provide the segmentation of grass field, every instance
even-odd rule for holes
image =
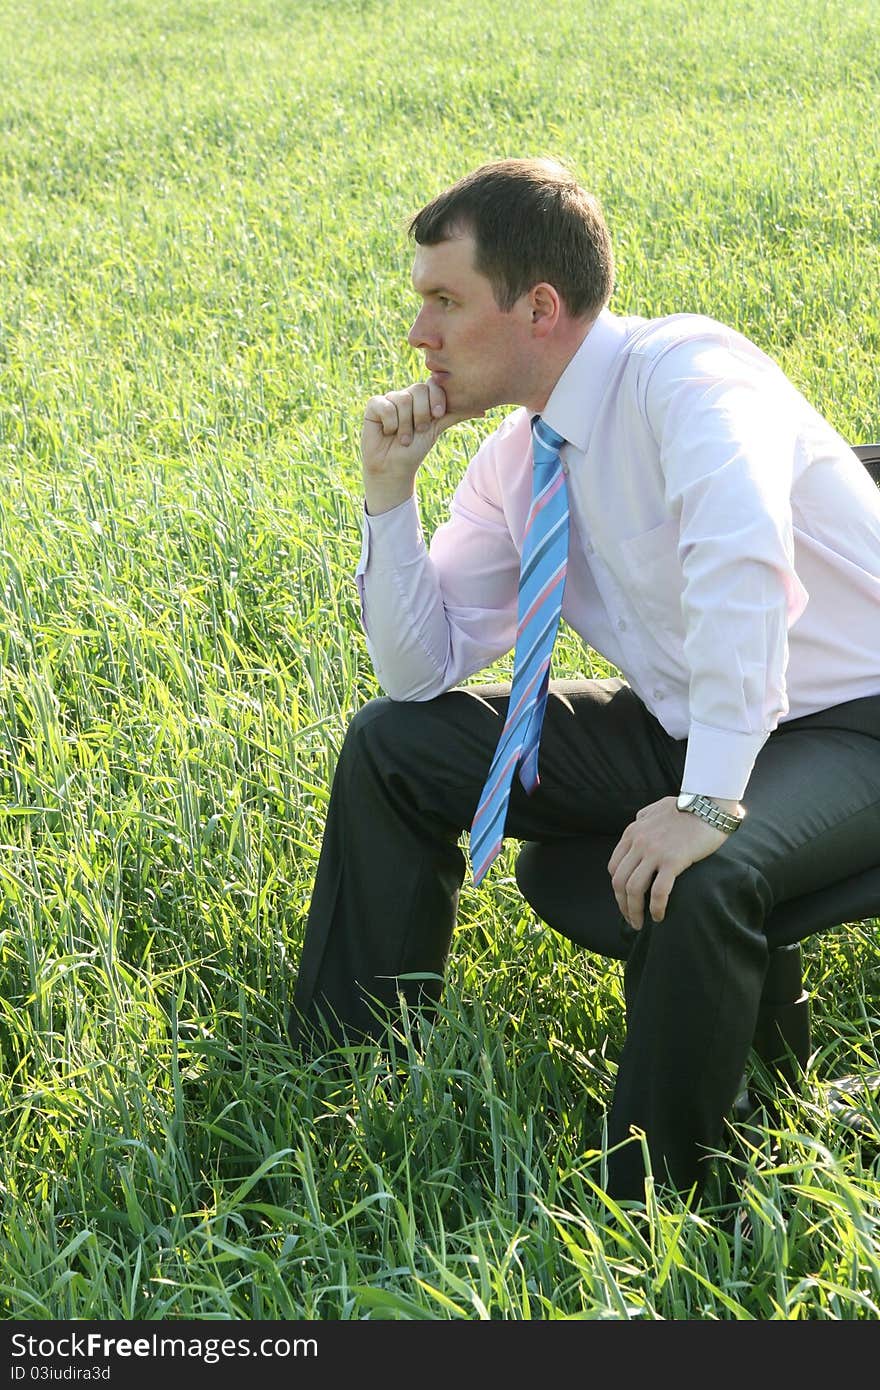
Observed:
[[[778,1130],[762,1130],[741,1176],[746,1223],[655,1202],[644,1216],[611,1210],[601,1191],[601,1152],[591,1143],[609,1098],[623,1029],[620,968],[579,954],[531,917],[515,890],[509,850],[479,892],[465,886],[440,1026],[397,1072],[374,1066],[337,1084],[295,1068],[282,1036],[336,754],[350,714],[377,689],[357,623],[353,574],[359,551],[358,422],[367,395],[411,380],[408,214],[484,158],[541,152],[567,159],[602,200],[618,251],[617,310],[650,314],[693,308],[731,322],[768,349],[848,439],[880,437],[880,17],[875,0],[544,0],[216,0],[181,0],[172,8],[136,0],[0,0],[0,876],[0,1194],[0,1308],[5,1319],[876,1319],[880,1310],[879,1146],[836,1127],[819,1082],[878,1062],[879,924],[844,927],[806,946],[816,1054],[807,1086],[787,1101]],[[489,419],[446,434],[424,475],[421,511],[430,529]],[[557,669],[572,674],[600,664],[567,636]]]

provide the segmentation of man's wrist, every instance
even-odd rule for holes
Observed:
[[[745,809],[737,798],[724,798],[712,796],[707,798],[712,801],[727,813],[742,815]]]
[[[392,510],[409,500],[415,494],[414,482],[410,481],[409,485],[392,485],[385,487],[374,484],[364,486],[365,508],[368,515],[375,516]]]
[[[745,817],[746,811],[744,806],[736,799],[709,797],[704,794],[683,792],[677,797],[677,809],[682,812],[694,814],[728,834],[736,829]]]

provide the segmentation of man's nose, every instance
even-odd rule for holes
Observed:
[[[436,336],[432,339],[430,327],[423,307],[417,315],[407,335],[408,343],[414,348],[420,348],[431,345],[436,345]]]

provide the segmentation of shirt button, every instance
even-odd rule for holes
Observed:
[[[594,546],[591,542],[587,542],[585,549],[587,554],[590,555],[594,554]]]
[[[664,690],[661,688],[655,687],[652,692],[653,697],[658,700],[662,700],[664,697]]]
[[[618,630],[622,632],[627,630],[628,626],[627,621],[623,618],[618,618],[616,625]]]
[[[561,462],[562,470],[564,475],[568,476],[569,472],[569,465],[564,461]]]

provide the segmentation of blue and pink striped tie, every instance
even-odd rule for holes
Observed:
[[[474,883],[478,885],[501,849],[511,785],[517,766],[522,785],[529,794],[538,786],[538,748],[547,699],[551,654],[559,624],[568,557],[569,516],[566,481],[559,452],[563,438],[537,415],[531,420],[534,463],[532,501],[524,534],[519,585],[518,616],[513,675],[507,716],[471,827],[470,846]]]

